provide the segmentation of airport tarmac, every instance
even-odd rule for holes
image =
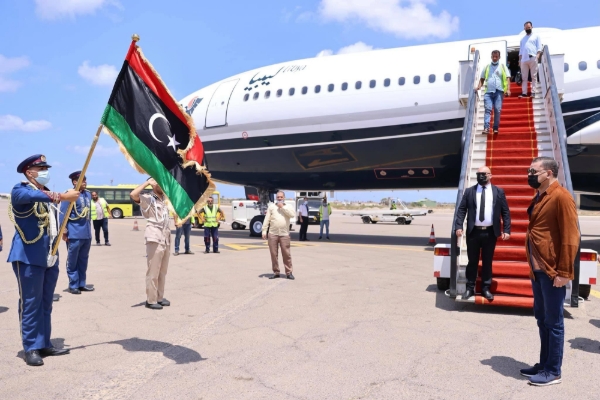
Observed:
[[[309,226],[309,242],[297,242],[298,226],[293,234],[292,256],[296,280],[269,280],[271,268],[267,242],[226,226],[220,230],[220,254],[204,254],[202,231],[194,228],[191,241],[194,254],[171,257],[165,295],[173,304],[157,312],[144,308],[146,260],[143,233],[145,222],[139,219],[140,231],[132,231],[134,219],[109,220],[111,247],[92,246],[87,279],[97,290],[76,296],[66,292],[65,247],[61,245],[61,267],[53,316],[53,344],[71,349],[71,355],[46,358],[44,367],[29,367],[23,362],[19,330],[17,282],[9,263],[0,272],[0,391],[2,399],[174,399],[518,399],[599,398],[600,336],[600,294],[595,286],[589,301],[565,312],[566,332],[562,384],[545,388],[531,387],[517,370],[537,362],[539,341],[536,323],[531,310],[486,307],[456,303],[437,290],[432,271],[432,250],[427,244],[432,223],[439,243],[449,243],[452,213],[417,216],[410,226],[387,223],[367,224],[334,210],[331,221],[331,241],[318,240],[318,226]],[[584,247],[600,250],[600,217],[581,217]],[[3,258],[7,256],[14,230],[6,215],[6,200],[0,201],[0,220],[4,235]]]

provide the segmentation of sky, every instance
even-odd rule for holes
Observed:
[[[82,167],[117,74],[122,64],[133,33],[141,35],[140,45],[177,100],[214,82],[244,71],[275,63],[310,57],[422,44],[518,34],[525,20],[534,21],[534,27],[550,27],[568,29],[600,25],[600,3],[596,0],[572,0],[567,3],[557,0],[503,1],[499,18],[490,18],[484,2],[473,0],[252,0],[193,1],[169,0],[0,0],[0,193],[7,193],[23,176],[16,173],[16,166],[29,155],[44,153],[52,166],[50,188],[62,191],[70,186],[68,175]],[[141,183],[145,178],[130,167],[110,137],[102,134],[86,175],[90,184]],[[341,200],[376,200],[390,196],[412,201],[424,198],[453,203],[457,190],[423,190],[419,191],[393,191],[335,192],[335,198]],[[219,190],[225,197],[244,197],[243,187],[219,184]]]

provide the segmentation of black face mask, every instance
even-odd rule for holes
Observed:
[[[488,178],[486,174],[483,174],[477,173],[477,182],[482,186],[488,183]]]
[[[542,183],[538,181],[538,175],[528,175],[528,185],[534,189],[539,189]]]
[[[531,34],[532,30],[533,29],[526,29],[525,31],[528,35]]]

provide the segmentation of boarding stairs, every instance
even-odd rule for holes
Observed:
[[[481,279],[477,280],[476,295],[467,300],[461,299],[466,287],[466,268],[468,261],[465,236],[458,238],[452,233],[454,259],[451,271],[451,286],[450,295],[458,301],[487,305],[533,308],[533,295],[529,275],[530,271],[525,252],[525,237],[528,224],[527,209],[536,193],[527,184],[527,171],[533,158],[540,156],[554,157],[560,163],[559,183],[572,191],[566,151],[566,133],[560,109],[560,92],[553,71],[560,71],[559,83],[562,82],[563,65],[562,56],[551,57],[545,46],[540,67],[540,82],[536,82],[536,97],[519,98],[521,86],[511,82],[511,96],[504,98],[498,134],[482,134],[484,123],[483,91],[472,93],[471,108],[467,107],[468,114],[465,129],[463,150],[463,168],[457,201],[457,208],[465,188],[476,185],[476,171],[483,166],[488,166],[492,173],[492,184],[502,188],[505,192],[511,215],[511,236],[509,241],[498,240],[493,260],[493,276],[491,290],[495,298],[490,302],[479,294],[481,290]],[[577,306],[578,285],[571,282],[567,289],[567,303],[571,298],[570,305]],[[479,78],[480,70],[486,64],[479,65],[477,57],[473,63],[475,78]],[[576,264],[576,282],[578,278],[578,263]],[[479,264],[479,277],[482,270]],[[531,82],[528,90],[531,94]],[[493,114],[490,129],[493,125]]]

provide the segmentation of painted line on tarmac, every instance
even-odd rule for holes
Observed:
[[[593,296],[597,298],[600,298],[600,291],[592,290],[591,289],[590,294]]]

